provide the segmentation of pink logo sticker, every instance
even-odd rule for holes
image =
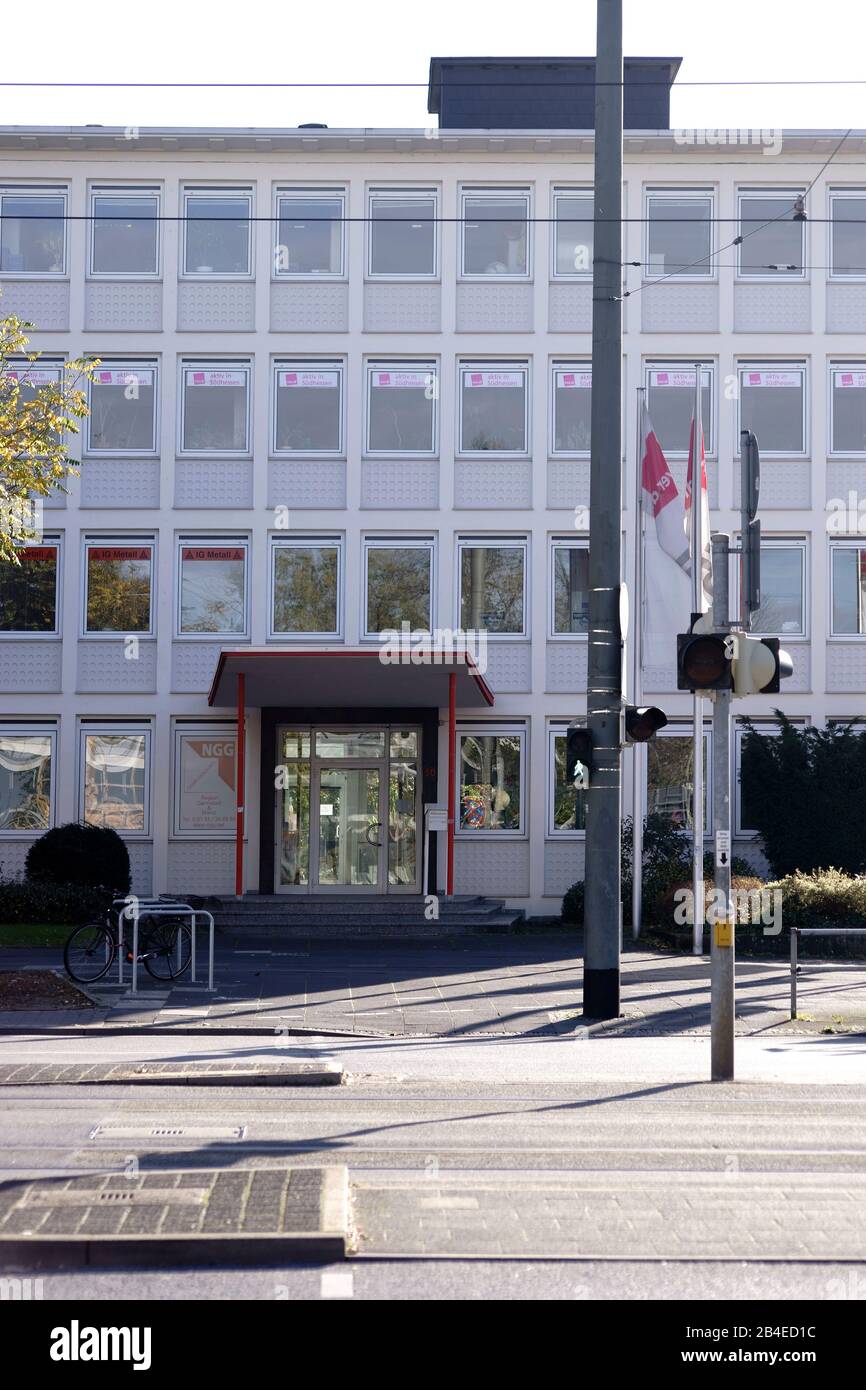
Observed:
[[[670,380],[668,372],[660,372],[657,376],[657,384],[667,386]]]
[[[483,383],[483,373],[470,373],[470,384],[473,386],[481,386]]]
[[[293,372],[285,374],[285,384],[291,386],[296,386],[298,382],[298,377],[297,373]]]
[[[198,385],[205,385],[205,372],[193,372],[193,384]]]
[[[390,373],[378,373],[378,386],[389,386],[391,383],[391,377]]]
[[[571,387],[575,386],[576,382],[575,373],[563,373],[563,385]]]
[[[762,375],[760,372],[751,372],[748,374],[749,384],[757,386],[761,385]]]
[[[841,373],[841,381],[844,386],[853,386],[853,373]]]

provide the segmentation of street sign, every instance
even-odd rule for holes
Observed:
[[[730,831],[724,830],[718,830],[715,835],[715,863],[717,867],[723,868],[727,867],[730,861]]]

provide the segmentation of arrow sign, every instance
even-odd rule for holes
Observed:
[[[724,868],[729,864],[730,858],[730,831],[717,831],[715,835],[715,863],[717,867]]]

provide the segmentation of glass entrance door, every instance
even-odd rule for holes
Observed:
[[[323,890],[383,892],[383,859],[384,844],[381,808],[382,779],[379,766],[344,766],[323,764],[315,770],[314,823],[314,842],[317,848],[315,886]]]

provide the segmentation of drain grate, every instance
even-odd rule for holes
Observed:
[[[247,1125],[177,1125],[167,1124],[147,1126],[104,1123],[95,1125],[87,1136],[91,1139],[209,1139],[243,1140],[246,1136]]]
[[[112,1206],[199,1206],[206,1201],[208,1194],[207,1189],[190,1187],[168,1188],[149,1187],[136,1189],[98,1190],[79,1188],[59,1191],[55,1190],[31,1189],[18,1204],[18,1208],[38,1208]]]

